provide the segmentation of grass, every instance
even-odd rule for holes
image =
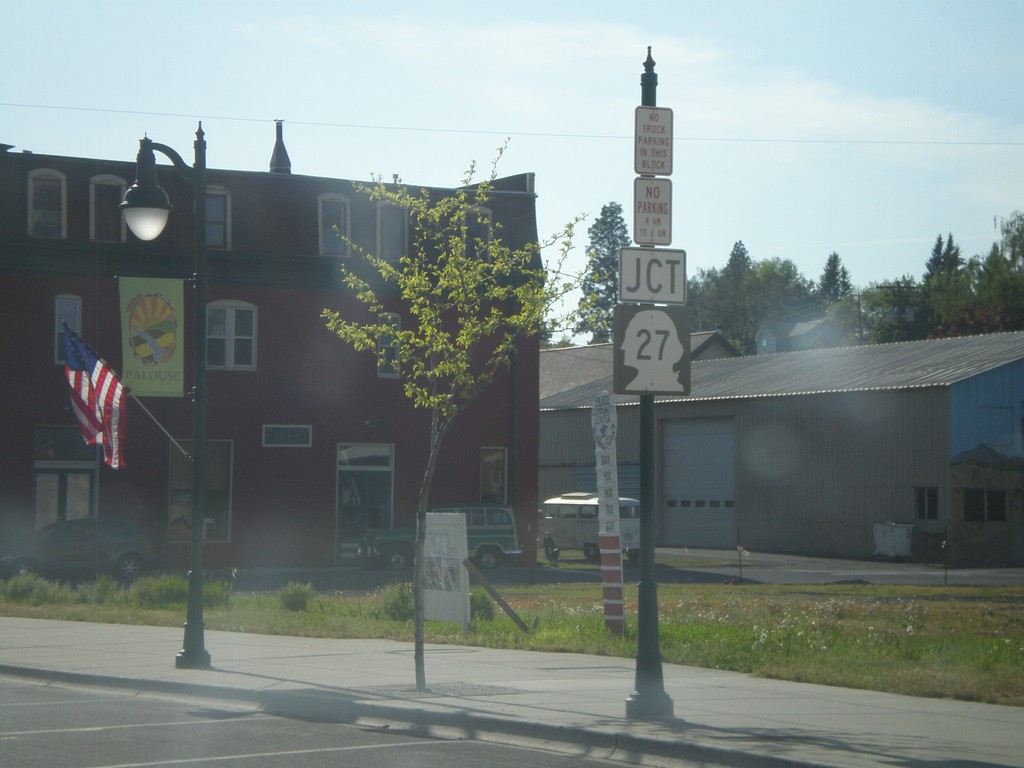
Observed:
[[[891,587],[864,585],[787,586],[755,585],[664,585],[658,586],[661,653],[665,662],[749,673],[758,676],[911,695],[1024,706],[1024,587]],[[636,590],[626,585],[626,630],[622,637],[607,632],[603,624],[599,585],[592,584],[503,587],[502,596],[533,630],[523,634],[480,588],[472,592],[472,626],[465,637],[460,625],[427,621],[426,642],[579,653],[634,658],[636,651]],[[205,594],[205,621],[209,629],[338,638],[387,638],[412,642],[411,591],[408,585],[394,585],[371,594],[317,593],[309,584],[289,584],[276,593],[236,593],[228,582],[209,582]],[[185,600],[184,579],[175,575],[141,580],[126,590],[104,579],[72,587],[27,575],[0,582],[0,615],[181,626]]]

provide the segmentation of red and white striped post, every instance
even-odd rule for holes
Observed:
[[[617,423],[615,406],[606,390],[596,397],[592,411],[592,428],[595,441],[595,454],[598,501],[598,541],[602,582],[604,618],[606,628],[618,636],[624,633],[624,603],[617,467],[616,435]]]

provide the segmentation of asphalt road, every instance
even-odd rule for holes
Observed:
[[[477,768],[484,765],[493,768],[605,768],[623,763],[468,739],[439,739],[383,728],[371,728],[271,716],[241,704],[122,693],[102,689],[52,685],[0,677],[0,764],[7,768],[172,768],[221,768],[228,765],[249,768],[336,768],[340,765],[357,765],[363,768]]]
[[[750,552],[742,554],[734,550],[707,550],[659,548],[656,553],[656,580],[660,583],[734,583],[739,582],[798,585],[803,584],[857,583],[930,586],[955,585],[1024,585],[1024,568],[979,568],[945,569],[941,565],[884,560],[843,560]],[[245,570],[237,572],[235,589],[241,591],[275,590],[291,581],[310,582],[318,589],[345,591],[373,590],[395,581],[410,581],[412,570],[392,571],[346,567],[342,568]],[[582,558],[565,554],[556,567],[543,561],[533,568],[503,566],[487,572],[486,576],[493,585],[600,582],[600,570],[595,566],[588,566]],[[639,580],[639,566],[625,563],[624,577],[627,582]]]

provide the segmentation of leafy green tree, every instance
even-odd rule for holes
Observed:
[[[931,334],[945,336],[1001,332],[1024,329],[1024,214],[1017,212],[1000,222],[1001,241],[993,244],[987,255],[974,257],[964,262],[950,235],[944,243],[940,236],[934,245],[924,286],[924,293],[933,323]]]
[[[621,204],[610,201],[602,207],[600,215],[588,229],[589,243],[587,247],[588,265],[581,286],[583,297],[578,310],[578,319],[574,330],[575,334],[590,334],[590,344],[605,343],[611,340],[613,309],[618,300],[618,270],[620,249],[631,243]]]
[[[726,266],[721,269],[700,270],[688,283],[688,299],[695,326],[703,331],[718,327],[735,347],[749,354],[755,352],[755,338],[760,326],[767,322],[805,320],[821,314],[822,306],[815,293],[814,284],[803,277],[792,260],[777,258],[754,262],[742,241],[736,241]]]
[[[543,245],[533,242],[517,248],[505,243],[499,225],[481,219],[478,211],[486,208],[496,176],[497,158],[488,180],[474,184],[475,164],[471,165],[463,180],[464,186],[439,200],[425,189],[415,194],[403,186],[376,184],[363,190],[374,200],[385,200],[405,210],[409,215],[411,240],[409,252],[396,262],[388,261],[351,244],[357,259],[342,266],[344,281],[363,308],[362,313],[323,309],[328,328],[354,349],[376,355],[380,363],[393,365],[395,352],[405,394],[415,407],[429,411],[428,457],[419,490],[414,587],[416,685],[425,691],[423,616],[424,570],[423,543],[430,492],[442,445],[457,419],[514,357],[519,339],[541,333],[549,308],[558,305],[574,285],[546,273],[540,258],[543,247],[561,242],[561,254],[552,272],[557,276],[570,247],[574,222]],[[397,327],[388,313],[396,296],[408,320]]]
[[[922,287],[910,276],[905,276],[897,280],[871,286],[863,292],[863,304],[867,339],[873,343],[884,343],[927,338],[931,330],[930,323],[921,319]]]
[[[861,301],[861,294],[855,292],[851,289],[842,299],[826,306],[826,316],[838,327],[844,331],[846,344],[855,344],[862,343],[865,337],[864,324]]]
[[[823,304],[817,293],[813,282],[803,277],[795,263],[790,260],[776,257],[754,263],[748,280],[749,302],[756,322],[752,333],[756,334],[761,325],[772,322],[795,322],[820,317],[823,311]]]
[[[817,294],[826,305],[830,305],[840,301],[852,291],[852,286],[848,270],[843,265],[838,253],[834,252],[829,255],[816,287]]]

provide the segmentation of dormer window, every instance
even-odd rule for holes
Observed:
[[[223,187],[207,187],[207,246],[211,248],[224,249],[231,249],[231,199],[230,192]]]
[[[349,233],[349,220],[350,206],[348,198],[335,194],[321,194],[318,199],[320,234],[320,255],[333,255],[348,256],[350,252],[347,237]]]
[[[28,182],[28,234],[33,237],[57,239],[67,239],[66,199],[66,178],[64,174],[51,169],[37,169],[30,172]]]
[[[392,262],[396,262],[406,253],[407,243],[407,214],[404,208],[387,201],[380,201],[377,205],[378,240],[377,255],[382,259]]]
[[[466,211],[466,256],[472,259],[481,259],[490,260],[489,247],[493,237],[492,212],[486,208],[475,206]]]
[[[124,179],[110,175],[99,175],[90,179],[90,239],[95,242],[125,242],[127,229],[120,207],[127,185]]]

